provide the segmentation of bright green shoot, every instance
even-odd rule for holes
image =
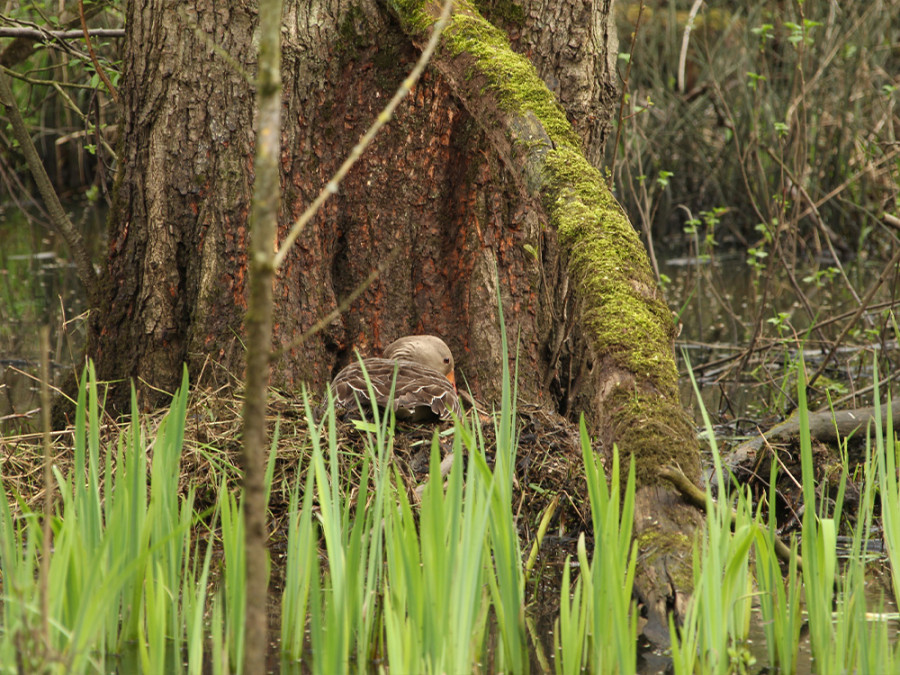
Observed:
[[[581,447],[591,508],[594,542],[593,559],[588,562],[583,544],[579,548],[579,559],[582,572],[580,578],[587,621],[588,646],[586,660],[592,673],[636,672],[637,610],[632,595],[637,555],[636,543],[632,542],[635,485],[633,457],[630,463],[624,496],[620,487],[621,476],[618,449],[614,446],[612,466],[609,472],[609,487],[602,466],[595,459],[583,417],[580,422]],[[562,598],[563,605],[568,598]]]

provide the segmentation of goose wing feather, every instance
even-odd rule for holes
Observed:
[[[393,404],[397,418],[415,421],[423,421],[430,417],[446,420],[451,418],[451,412],[461,417],[458,398],[452,383],[444,376],[431,368],[412,361],[375,358],[364,359],[364,365],[374,392],[374,403],[385,409],[388,404],[396,370],[396,381]],[[337,405],[351,411],[357,410],[360,402],[364,404],[369,401],[369,392],[361,365],[357,362],[349,365],[338,373],[331,385]]]

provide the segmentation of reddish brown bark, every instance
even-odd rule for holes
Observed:
[[[477,395],[491,395],[497,389],[486,374],[498,372],[499,352],[493,265],[496,260],[513,336],[520,324],[525,338],[520,358],[532,372],[539,367],[535,338],[539,299],[527,272],[537,272],[537,263],[522,245],[529,242],[539,249],[536,218],[525,209],[509,205],[517,198],[468,114],[455,102],[446,85],[430,76],[416,88],[413,96],[344,182],[340,195],[332,199],[292,252],[281,275],[283,300],[280,304],[277,335],[286,341],[328,312],[392,252],[398,257],[322,338],[305,346],[305,358],[286,358],[281,376],[289,387],[305,377],[324,382],[351,357],[352,347],[376,351],[406,333],[429,332],[445,337],[456,355],[458,369],[467,376]],[[331,100],[315,101],[308,112],[320,119],[309,123],[322,131],[307,142],[289,143],[309,164],[292,163],[286,198],[297,214],[321,187],[368,124],[416,55],[407,47],[395,68],[383,74],[386,87],[372,98],[373,75],[364,69],[347,75],[339,92],[327,92]],[[527,384],[533,397],[540,391],[539,381]],[[328,108],[331,115],[323,120],[317,111]],[[310,268],[323,271],[325,275],[309,275]],[[332,354],[321,357],[323,344]],[[299,297],[289,297],[295,287]]]
[[[274,367],[273,384],[295,391],[304,381],[319,390],[358,348],[371,354],[406,333],[431,332],[445,337],[457,356],[458,369],[477,396],[491,400],[497,391],[500,351],[496,303],[498,280],[512,340],[518,336],[522,395],[538,401],[552,391],[564,407],[585,360],[582,349],[568,366],[569,342],[557,358],[566,327],[562,319],[564,289],[553,234],[545,229],[535,205],[524,200],[482,132],[439,76],[429,72],[291,251],[275,285],[274,347],[287,345],[335,307],[391,253],[397,257],[339,320],[300,347],[290,347]],[[249,37],[256,21],[251,12],[198,1],[186,6],[160,0],[128,3],[122,170],[113,211],[104,300],[94,322],[90,351],[107,379],[134,377],[153,386],[143,388],[148,405],[154,403],[153,387],[169,391],[177,385],[182,361],[209,378],[221,371],[203,365],[207,356],[237,376],[242,374],[241,322],[245,308],[246,222],[252,178],[252,88],[213,44],[248,72],[255,70]],[[333,2],[323,8],[312,29],[298,3],[287,3],[285,27],[281,237],[330,176],[412,66],[418,52],[380,6]]]

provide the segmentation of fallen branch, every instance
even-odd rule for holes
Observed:
[[[684,500],[701,510],[705,512],[707,496],[705,492],[688,479],[678,467],[666,466],[659,470],[659,475],[670,482],[679,492]],[[791,550],[778,536],[773,536],[774,549],[778,558],[785,562],[791,562]],[[802,557],[796,554],[797,569],[802,570]],[[732,512],[731,517],[733,522],[735,514]],[[764,525],[759,526],[765,529]]]
[[[864,428],[875,415],[874,406],[845,411],[837,411],[825,410],[809,414],[809,437],[827,444],[835,444]],[[755,465],[757,454],[764,444],[784,443],[798,437],[800,432],[799,417],[793,416],[764,433],[738,446],[726,459],[726,466],[733,472],[737,469]],[[894,401],[889,409],[885,403],[881,407],[882,424],[886,424],[887,412],[891,410],[894,428],[900,428],[900,401]]]

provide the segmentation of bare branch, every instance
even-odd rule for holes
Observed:
[[[82,30],[48,31],[25,27],[2,27],[0,31],[0,38],[27,38],[41,41],[54,40],[73,40],[82,39],[85,35]],[[125,38],[125,29],[102,29],[91,29],[87,32],[89,36],[99,38]]]

